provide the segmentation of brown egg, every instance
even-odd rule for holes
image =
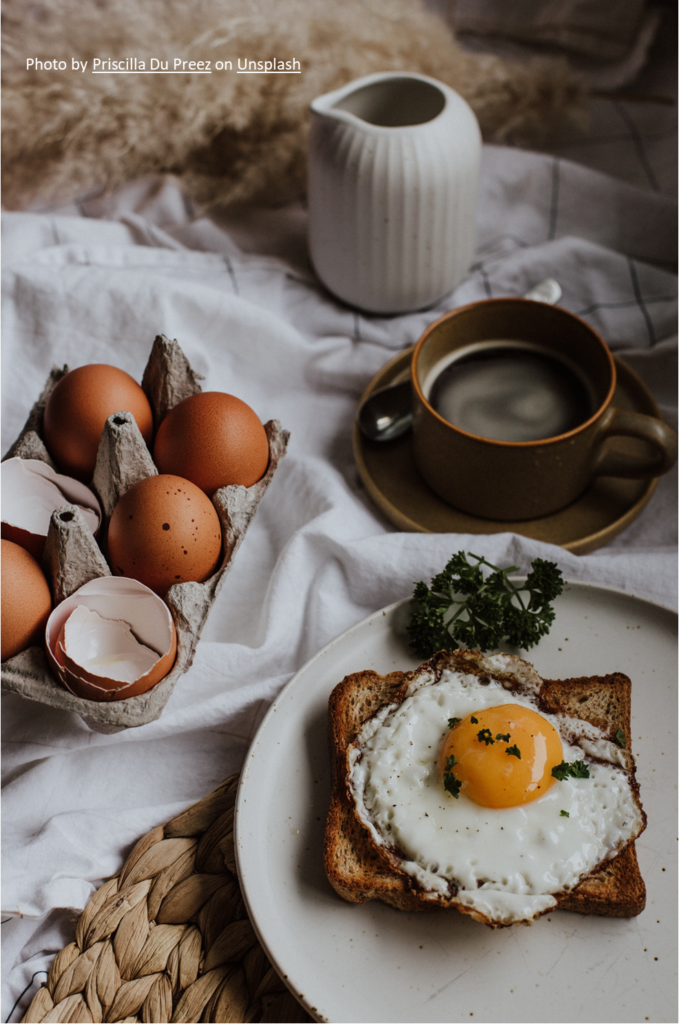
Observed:
[[[189,481],[174,475],[159,475],[144,479],[129,489],[119,501],[110,520],[108,538],[109,564],[116,575],[129,577],[138,580],[162,597],[173,584],[190,581],[203,582],[215,572],[219,564],[221,549],[221,527],[216,510],[204,493]]]
[[[115,367],[104,364],[90,364],[73,370],[60,380],[49,396],[44,413],[43,435],[48,450],[61,470],[83,481],[89,481],[93,475],[101,433],[109,416],[120,411],[128,411],[133,415],[148,447],[152,443],[153,419],[150,404],[140,385],[127,373]]]
[[[51,593],[46,579],[38,563],[31,554],[15,543],[2,539],[1,544],[2,605],[1,618],[2,629],[1,648],[1,660],[5,661],[31,646],[42,644],[45,626],[52,607]]]
[[[220,487],[232,484],[250,486],[262,477],[268,467],[269,453],[268,440],[263,426],[256,414],[247,404],[234,396],[219,392],[205,392],[188,397],[176,405],[167,415],[158,428],[154,449],[154,460],[160,472],[176,474],[190,480],[210,496]]]

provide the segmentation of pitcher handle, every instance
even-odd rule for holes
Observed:
[[[638,438],[650,443],[654,449],[653,454],[646,456],[634,456],[609,450],[600,450],[595,464],[594,475],[599,476],[604,475],[627,478],[656,477],[669,471],[677,460],[677,434],[663,422],[655,417],[631,411],[609,408],[602,418],[600,425],[599,442],[611,436],[626,436]]]

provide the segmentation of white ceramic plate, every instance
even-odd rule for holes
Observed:
[[[650,823],[636,846],[648,893],[646,910],[636,918],[619,920],[554,911],[531,925],[493,931],[460,914],[404,914],[376,901],[359,907],[342,901],[327,883],[322,864],[323,833],[330,792],[330,768],[327,741],[327,698],[345,674],[369,668],[381,673],[417,667],[405,635],[409,601],[381,610],[332,641],[291,680],[267,714],[246,758],[237,808],[237,857],[244,894],[258,935],[273,963],[316,1020],[338,1022],[603,1022],[676,1021],[676,840],[677,618],[673,612],[614,590],[570,583],[555,604],[557,615],[550,633],[527,656],[544,678],[563,678],[623,671],[633,680],[632,731],[642,798]]]

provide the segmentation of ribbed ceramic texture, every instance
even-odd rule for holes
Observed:
[[[234,775],[213,792],[166,824],[155,828],[140,839],[129,854],[121,873],[103,884],[92,897],[74,926],[74,939],[55,956],[45,985],[39,989],[22,1019],[22,1024],[74,1024],[78,1022],[129,1024],[178,1024],[230,1022],[308,1022],[311,1018],[284,985],[260,945],[249,920],[236,875],[233,833],[234,806],[238,780]]]
[[[426,123],[394,127],[371,124],[335,105],[350,94],[349,87],[314,101],[309,160],[310,251],[316,271],[329,290],[348,303],[370,312],[393,313],[427,307],[449,293],[465,275],[473,258],[481,138],[475,118],[465,101],[445,85],[433,83],[446,99],[441,113]],[[382,80],[391,76],[370,76],[370,80]]]

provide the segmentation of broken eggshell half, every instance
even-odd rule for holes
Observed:
[[[25,459],[16,457],[2,463],[2,537],[18,544],[40,561],[43,555],[52,512],[67,503],[79,506],[89,530],[96,536],[101,523],[101,507],[95,495],[84,483],[59,473],[39,459]]]
[[[138,581],[120,577],[105,577],[91,580],[56,607],[48,620],[45,633],[48,661],[57,678],[75,696],[95,701],[115,701],[145,693],[168,674],[174,664],[177,644],[175,627],[169,608],[158,596]]]

